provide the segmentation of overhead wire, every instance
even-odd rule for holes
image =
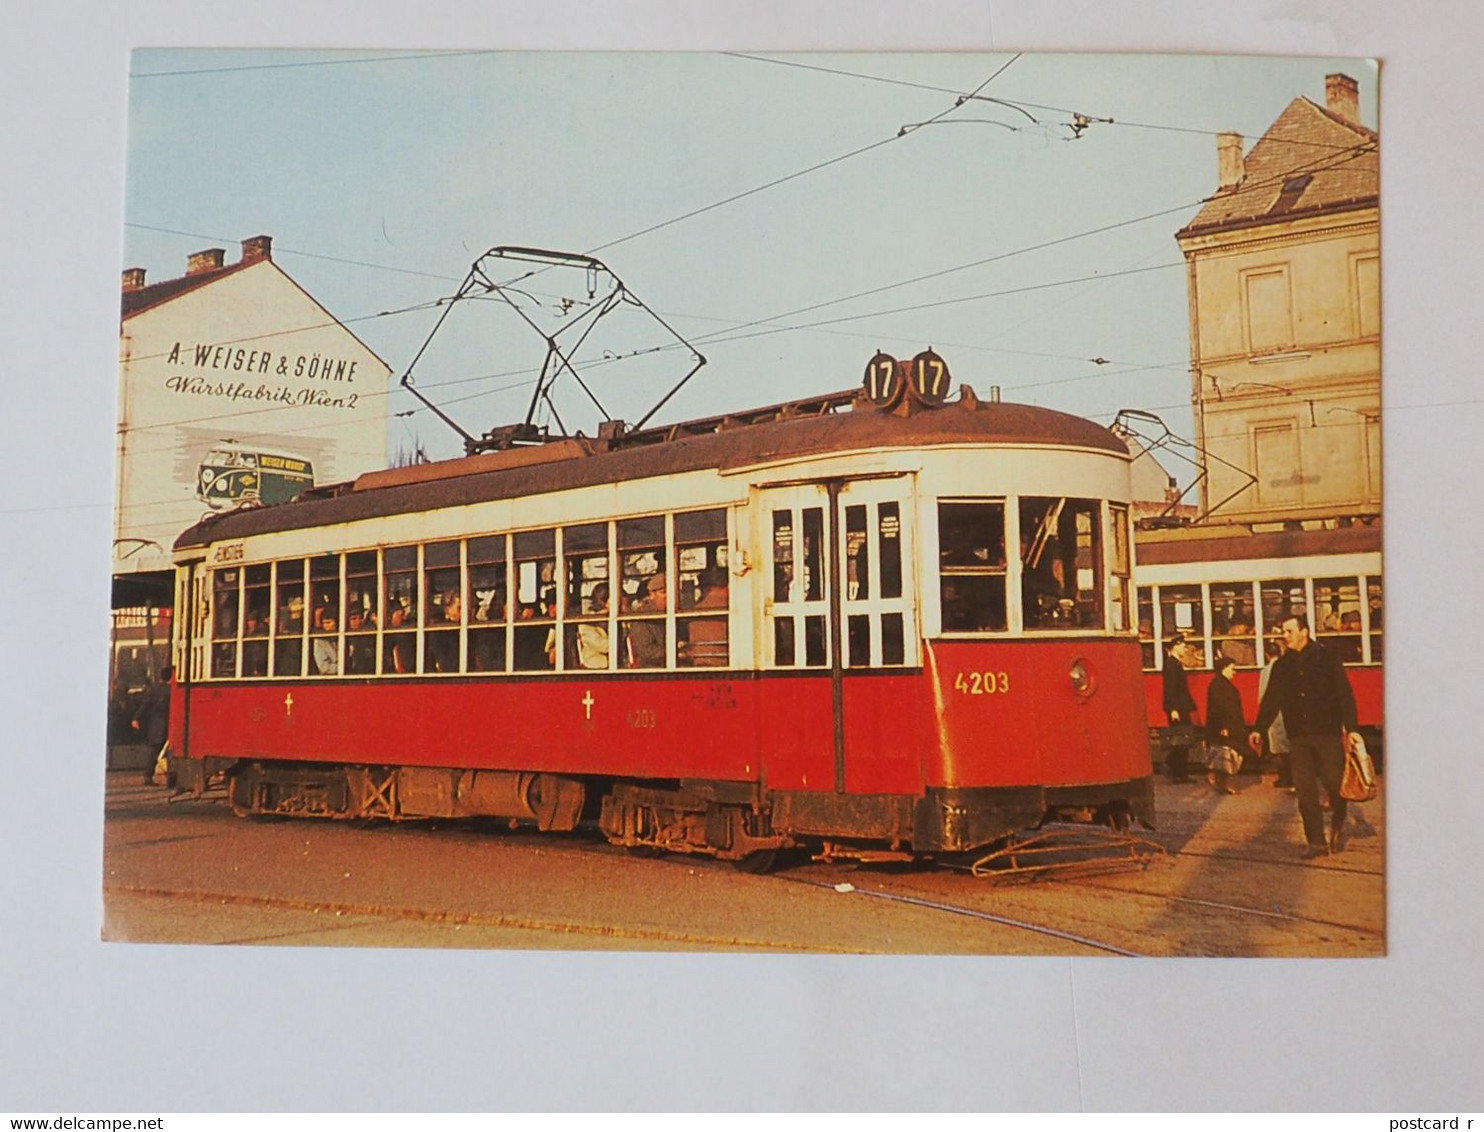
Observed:
[[[1121,221],[1001,253],[965,264],[888,284],[875,288],[759,319],[745,321],[726,331],[718,331],[694,338],[695,343],[721,344],[780,333],[814,330],[871,317],[880,317],[1046,289],[1071,283],[1092,282],[1174,267],[1181,264],[1158,265],[1119,272],[1097,273],[1093,275],[930,302],[786,326],[770,327],[766,323],[909,285],[1016,256],[1104,233],[1111,230],[1190,208],[1212,198],[1203,198],[1197,202],[1184,204],[1125,221]],[[425,390],[534,373],[534,367],[421,384]],[[237,418],[276,410],[279,405],[205,416],[175,423],[186,424]],[[612,359],[596,359],[583,363],[592,368],[644,354],[661,352],[674,347],[665,345],[621,355]],[[1305,165],[1238,189],[1237,193],[1257,191],[1309,167]],[[446,404],[455,404],[507,391],[512,387],[506,386],[451,400]],[[425,309],[437,303],[425,303],[406,310]],[[389,396],[390,390],[384,393],[370,392],[366,397]],[[156,426],[135,426],[134,431],[168,425]],[[754,330],[749,334],[735,333],[744,330]]]
[[[956,96],[967,100],[976,96],[951,88],[806,63],[791,59],[782,59],[742,52],[721,52],[726,56],[738,59],[787,67]],[[1130,121],[1113,116],[1084,115],[1091,122],[1133,128],[1170,131],[1216,137],[1232,131]],[[1034,109],[1075,116],[1083,113],[1074,109],[1013,99],[994,98],[990,100],[1013,108]],[[1335,144],[1272,136],[1270,131],[1265,136],[1284,143],[1342,150],[1350,147]]]
[[[256,71],[290,69],[361,64],[373,64],[500,54],[493,50],[464,50],[410,54],[384,53],[378,56],[349,59],[329,59],[297,61],[266,64],[251,64],[151,72],[131,72],[128,77],[132,79],[145,79],[182,76],[194,76]]]

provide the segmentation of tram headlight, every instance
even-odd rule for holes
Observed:
[[[1085,658],[1077,658],[1072,664],[1068,673],[1074,693],[1083,698],[1090,697],[1096,690],[1096,678],[1091,665]]]

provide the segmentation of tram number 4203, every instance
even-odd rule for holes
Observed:
[[[1001,671],[967,672],[960,671],[955,677],[954,687],[958,692],[969,695],[983,695],[1006,694],[1010,689],[1010,678],[1008,672]]]

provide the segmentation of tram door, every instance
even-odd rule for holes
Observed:
[[[819,669],[831,666],[829,547],[830,532],[829,493],[824,485],[808,484],[768,490],[764,495],[762,542],[765,549],[763,667],[769,669]]]
[[[844,789],[853,794],[917,793],[921,788],[919,740],[924,728],[916,710],[921,681],[913,671],[920,665],[920,634],[917,630],[913,482],[912,476],[847,481],[840,487],[837,506],[839,574],[841,580],[840,635],[842,654],[841,700]]]
[[[900,478],[791,485],[760,492],[763,606],[759,650],[762,668],[776,676],[794,674],[803,679],[770,681],[780,726],[767,728],[772,752],[765,762],[770,785],[780,789],[860,790],[882,777],[867,764],[876,764],[882,711],[889,717],[889,731],[911,730],[908,710],[878,700],[882,687],[858,676],[917,665],[918,648],[910,540],[911,480]],[[902,774],[886,775],[894,782],[915,773],[916,753],[895,748],[903,760]],[[862,762],[863,780],[853,769],[852,746]]]

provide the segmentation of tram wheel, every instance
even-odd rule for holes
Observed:
[[[774,869],[777,864],[781,852],[777,847],[754,852],[732,862],[735,869],[744,873],[756,875],[766,874]]]
[[[664,850],[658,847],[650,845],[633,845],[627,847],[627,852],[632,856],[643,859],[655,859],[664,856]]]

